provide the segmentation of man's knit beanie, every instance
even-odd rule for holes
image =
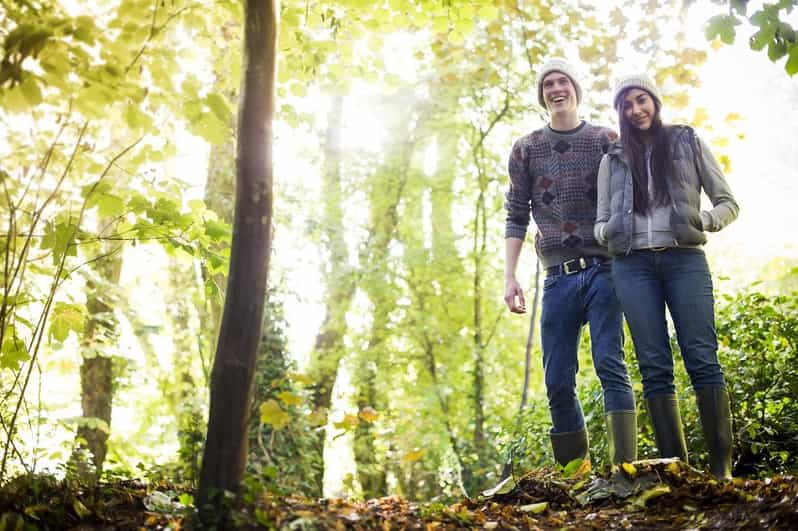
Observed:
[[[538,100],[541,106],[545,109],[547,108],[543,97],[543,80],[550,72],[560,72],[566,75],[571,81],[575,89],[577,102],[580,102],[582,98],[582,91],[575,70],[571,64],[563,58],[555,57],[546,60],[538,72],[537,79],[537,84]]]
[[[649,92],[652,96],[661,101],[658,89],[652,80],[645,74],[638,73],[622,77],[616,81],[613,97],[613,107],[618,109],[620,102],[620,96],[626,89],[633,88],[638,88]]]

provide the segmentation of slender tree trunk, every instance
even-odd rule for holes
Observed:
[[[114,287],[118,286],[122,263],[121,249],[105,244],[102,249],[111,255],[94,263],[90,277],[86,284],[87,298],[86,306],[88,314],[82,345],[83,357],[80,372],[82,414],[84,418],[101,421],[105,425],[82,424],[78,427],[72,461],[81,480],[92,484],[100,478],[107,452],[107,441],[110,434],[113,394],[113,363],[110,353],[102,347],[115,344],[118,323],[114,313]],[[100,227],[108,225],[108,219],[100,222]]]
[[[325,316],[315,340],[310,372],[315,382],[312,399],[314,409],[318,414],[322,428],[326,427],[328,412],[331,406],[332,392],[344,352],[343,338],[347,328],[345,317],[355,293],[355,288],[351,268],[348,264],[348,250],[343,238],[344,232],[342,201],[344,197],[341,184],[341,172],[342,156],[341,139],[343,104],[343,95],[336,95],[333,99],[328,117],[328,123],[323,146],[324,156],[322,198],[324,205],[322,224],[323,244],[327,257],[325,307]],[[313,481],[317,486],[317,496],[322,496],[324,471],[323,454],[327,434],[324,428],[317,432],[314,448],[315,460],[322,465]]]
[[[209,422],[200,478],[199,496],[197,504],[203,523],[217,522],[222,508],[222,491],[237,492],[246,464],[248,422],[254,372],[261,335],[271,246],[272,200],[272,127],[276,57],[277,7],[272,0],[247,0],[245,4],[244,75],[239,109],[235,215],[227,293],[217,349],[212,373]]]

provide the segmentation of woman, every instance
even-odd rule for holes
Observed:
[[[687,452],[673,379],[673,359],[665,314],[666,305],[671,315],[685,366],[695,392],[703,430],[709,451],[711,469],[717,478],[731,479],[732,434],[728,392],[717,356],[712,279],[702,247],[706,240],[705,231],[719,231],[737,217],[738,208],[720,168],[709,150],[689,126],[663,124],[660,117],[661,103],[656,85],[643,74],[620,79],[614,92],[614,104],[619,116],[621,138],[602,159],[598,176],[597,221],[594,228],[596,239],[607,246],[614,257],[612,272],[616,291],[631,331],[643,380],[644,397],[651,417],[657,446],[662,457],[678,457],[687,462]],[[712,201],[713,209],[700,211],[700,195],[702,188]]]

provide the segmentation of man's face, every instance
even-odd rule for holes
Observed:
[[[542,83],[542,92],[544,101],[548,110],[551,114],[567,112],[576,110],[578,103],[576,95],[576,90],[568,76],[560,72],[554,71],[545,76]]]

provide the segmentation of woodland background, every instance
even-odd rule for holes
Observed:
[[[798,293],[795,193],[798,87],[791,76],[798,70],[794,1],[773,4],[650,2],[391,0],[324,3],[287,0],[280,7],[274,143],[274,216],[269,285],[248,437],[247,483],[279,494],[340,495],[369,498],[396,492],[411,500],[448,500],[495,485],[508,458],[516,471],[551,463],[537,333],[526,318],[511,317],[503,305],[503,194],[506,187],[506,157],[514,139],[546,122],[536,102],[534,71],[548,55],[564,55],[581,64],[585,119],[614,124],[608,101],[613,76],[633,69],[650,71],[662,88],[668,121],[692,123],[713,146],[742,205],[742,219],[707,245],[718,293],[718,333],[735,416],[735,475],[762,476],[798,469]],[[197,483],[206,433],[210,380],[229,266],[244,7],[239,2],[219,0],[17,1],[0,5],[0,225],[0,397],[1,481],[29,472],[82,478],[145,477]],[[592,370],[585,332],[580,375],[594,466],[603,466],[606,453],[599,385]],[[686,375],[676,364],[690,454],[700,466],[705,456]],[[535,261],[528,243],[521,268],[529,299],[535,294]],[[524,378],[524,347],[533,331],[528,399],[519,414]],[[652,430],[641,408],[640,455],[654,456]]]

